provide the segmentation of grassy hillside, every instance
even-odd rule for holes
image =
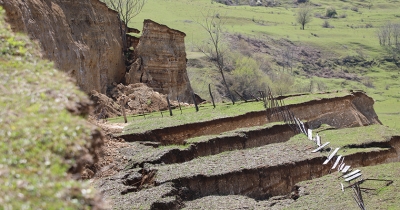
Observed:
[[[207,35],[197,22],[203,22],[206,14],[217,14],[225,23],[224,27],[229,34],[239,34],[250,39],[262,41],[274,49],[271,54],[255,53],[254,49],[249,57],[263,56],[269,66],[266,82],[276,90],[284,88],[288,92],[299,92],[319,90],[354,89],[361,89],[365,91],[376,100],[375,107],[382,122],[394,128],[400,128],[400,86],[399,82],[400,70],[396,63],[387,59],[391,55],[384,47],[380,46],[377,36],[377,29],[389,21],[394,22],[400,22],[398,11],[400,4],[399,0],[379,0],[370,2],[365,0],[345,1],[337,0],[333,1],[321,0],[312,1],[313,15],[311,23],[307,24],[304,30],[300,30],[300,26],[296,21],[298,6],[291,1],[282,0],[276,7],[252,6],[245,5],[237,6],[229,6],[208,0],[171,0],[163,1],[149,0],[142,11],[130,26],[142,29],[142,19],[151,19],[187,33],[186,44],[189,62],[188,69],[190,79],[194,90],[207,99],[208,83],[218,85],[220,78],[214,66],[197,50],[196,45],[200,45],[203,40],[207,39]],[[285,47],[280,40],[289,40],[294,46],[310,48],[321,55],[318,59],[335,74],[352,74],[353,78],[328,77],[323,78],[314,76],[319,70],[314,68],[311,74],[307,71],[308,67],[297,61],[294,66],[295,71],[282,71],[278,64],[279,58],[279,50]],[[327,7],[334,7],[338,15],[333,18],[324,18]],[[356,58],[362,61],[344,63],[346,58]],[[330,28],[325,28],[321,26],[325,21],[329,21]],[[241,43],[231,41],[229,45],[239,47]],[[280,78],[276,79],[274,75],[284,75],[284,79]],[[369,66],[363,65],[364,62],[373,63]],[[236,65],[236,60],[232,60],[232,66]],[[313,84],[318,84],[317,88],[313,88]],[[237,60],[237,55],[230,56]],[[356,79],[353,75],[358,75]]]
[[[97,196],[88,183],[74,180],[67,172],[74,166],[78,166],[77,159],[88,154],[88,149],[95,149],[90,141],[93,128],[81,117],[72,115],[66,108],[75,108],[76,103],[87,103],[87,98],[66,75],[53,68],[53,64],[47,61],[41,60],[38,46],[34,44],[24,35],[11,33],[9,26],[4,21],[4,11],[0,6],[0,144],[0,189],[1,193],[0,200],[0,209],[88,209],[102,202],[95,197]]]

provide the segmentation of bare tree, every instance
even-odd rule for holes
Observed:
[[[210,60],[214,61],[214,63],[222,77],[223,85],[225,86],[228,96],[231,100],[234,105],[235,101],[233,96],[226,81],[224,73],[226,67],[224,59],[227,51],[223,49],[223,27],[224,23],[221,18],[219,14],[214,12],[208,12],[207,16],[203,14],[204,22],[198,21],[198,24],[207,32],[209,40],[208,44],[205,46],[198,46],[198,49],[206,55]]]
[[[103,0],[110,8],[118,12],[121,20],[128,26],[128,25],[133,18],[140,13],[147,0]]]
[[[367,6],[369,10],[372,8],[373,4],[372,0],[370,0],[367,2]]]
[[[396,24],[394,24],[393,27],[393,37],[395,46],[398,48],[400,47],[400,24],[398,23]]]
[[[377,33],[379,40],[380,45],[385,46],[389,46],[399,47],[400,45],[400,25],[399,23],[395,23],[387,22],[386,24],[381,27],[377,30]]]
[[[294,48],[290,46],[288,46],[280,52],[281,58],[281,64],[283,67],[283,72],[285,69],[285,67],[290,67],[291,72],[292,71],[294,60]],[[288,69],[287,70],[288,72]]]
[[[302,4],[299,8],[296,19],[297,23],[301,24],[302,28],[303,31],[305,26],[305,25],[312,21],[312,9],[310,5],[308,4]]]

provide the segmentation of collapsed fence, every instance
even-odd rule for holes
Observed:
[[[313,132],[306,123],[303,122],[292,113],[285,104],[283,100],[275,97],[273,95],[269,88],[267,92],[260,91],[260,95],[262,96],[267,115],[268,120],[273,117],[275,117],[282,121],[289,126],[295,133],[299,134],[301,133],[307,136],[308,139],[314,142],[318,147],[311,152],[314,153],[321,151],[331,143],[329,142],[322,144],[321,139],[317,132],[316,137],[313,137]],[[341,155],[337,155],[341,147],[338,147],[334,149],[330,148],[326,160],[321,164],[326,165],[333,160],[336,156],[336,160],[332,163],[329,173],[336,169],[343,174],[338,178],[342,178],[346,182],[351,183],[352,180],[356,183],[350,184],[346,187],[340,182],[341,189],[344,193],[345,188],[352,188],[353,192],[352,196],[356,203],[358,207],[362,210],[366,209],[364,201],[362,195],[361,189],[372,190],[374,189],[363,188],[359,185],[368,180],[383,181],[387,182],[386,187],[394,182],[392,180],[374,179],[363,179],[362,176],[361,170],[358,169],[352,170],[350,165],[346,165],[344,162],[345,157]],[[358,182],[356,180],[359,178]]]

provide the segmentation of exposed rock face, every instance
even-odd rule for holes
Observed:
[[[94,90],[105,93],[108,85],[114,82],[118,82],[123,79],[125,72],[125,68],[124,57],[122,51],[122,39],[120,29],[120,22],[117,17],[117,13],[111,10],[103,3],[98,0],[8,0],[4,1],[0,1],[0,5],[4,7],[6,11],[7,19],[14,31],[27,33],[33,39],[38,40],[42,48],[44,57],[54,62],[57,68],[66,72],[75,78],[81,89],[87,92]]]
[[[142,82],[145,83],[156,91],[164,94],[168,94],[172,100],[179,96],[180,101],[192,102],[191,93],[192,89],[187,75],[186,66],[186,55],[184,41],[186,35],[182,32],[168,28],[167,26],[159,24],[150,20],[145,20],[144,23],[143,33],[134,51],[134,62],[131,66],[129,71],[126,75],[126,80],[127,84]]]

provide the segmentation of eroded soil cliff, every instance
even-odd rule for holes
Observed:
[[[4,7],[6,11],[6,20],[10,24],[13,31],[27,33],[32,39],[37,40],[42,49],[43,57],[54,62],[57,68],[70,74],[77,82],[81,89],[87,92],[95,90],[104,94],[108,86],[114,82],[119,83],[125,75],[125,62],[122,50],[122,39],[120,27],[120,22],[115,11],[110,10],[106,5],[98,0],[31,0],[27,1],[21,0],[7,0],[5,1],[0,1],[0,5]]]
[[[172,29],[166,26],[150,20],[145,20],[144,23],[142,35],[139,39],[138,43],[134,42],[134,54],[133,63],[130,67],[129,71],[126,75],[126,81],[128,84],[141,82],[145,83],[156,91],[164,94],[168,94],[170,98],[176,100],[178,96],[182,102],[192,102],[192,90],[186,69],[186,55],[184,39],[186,34],[180,31]]]

